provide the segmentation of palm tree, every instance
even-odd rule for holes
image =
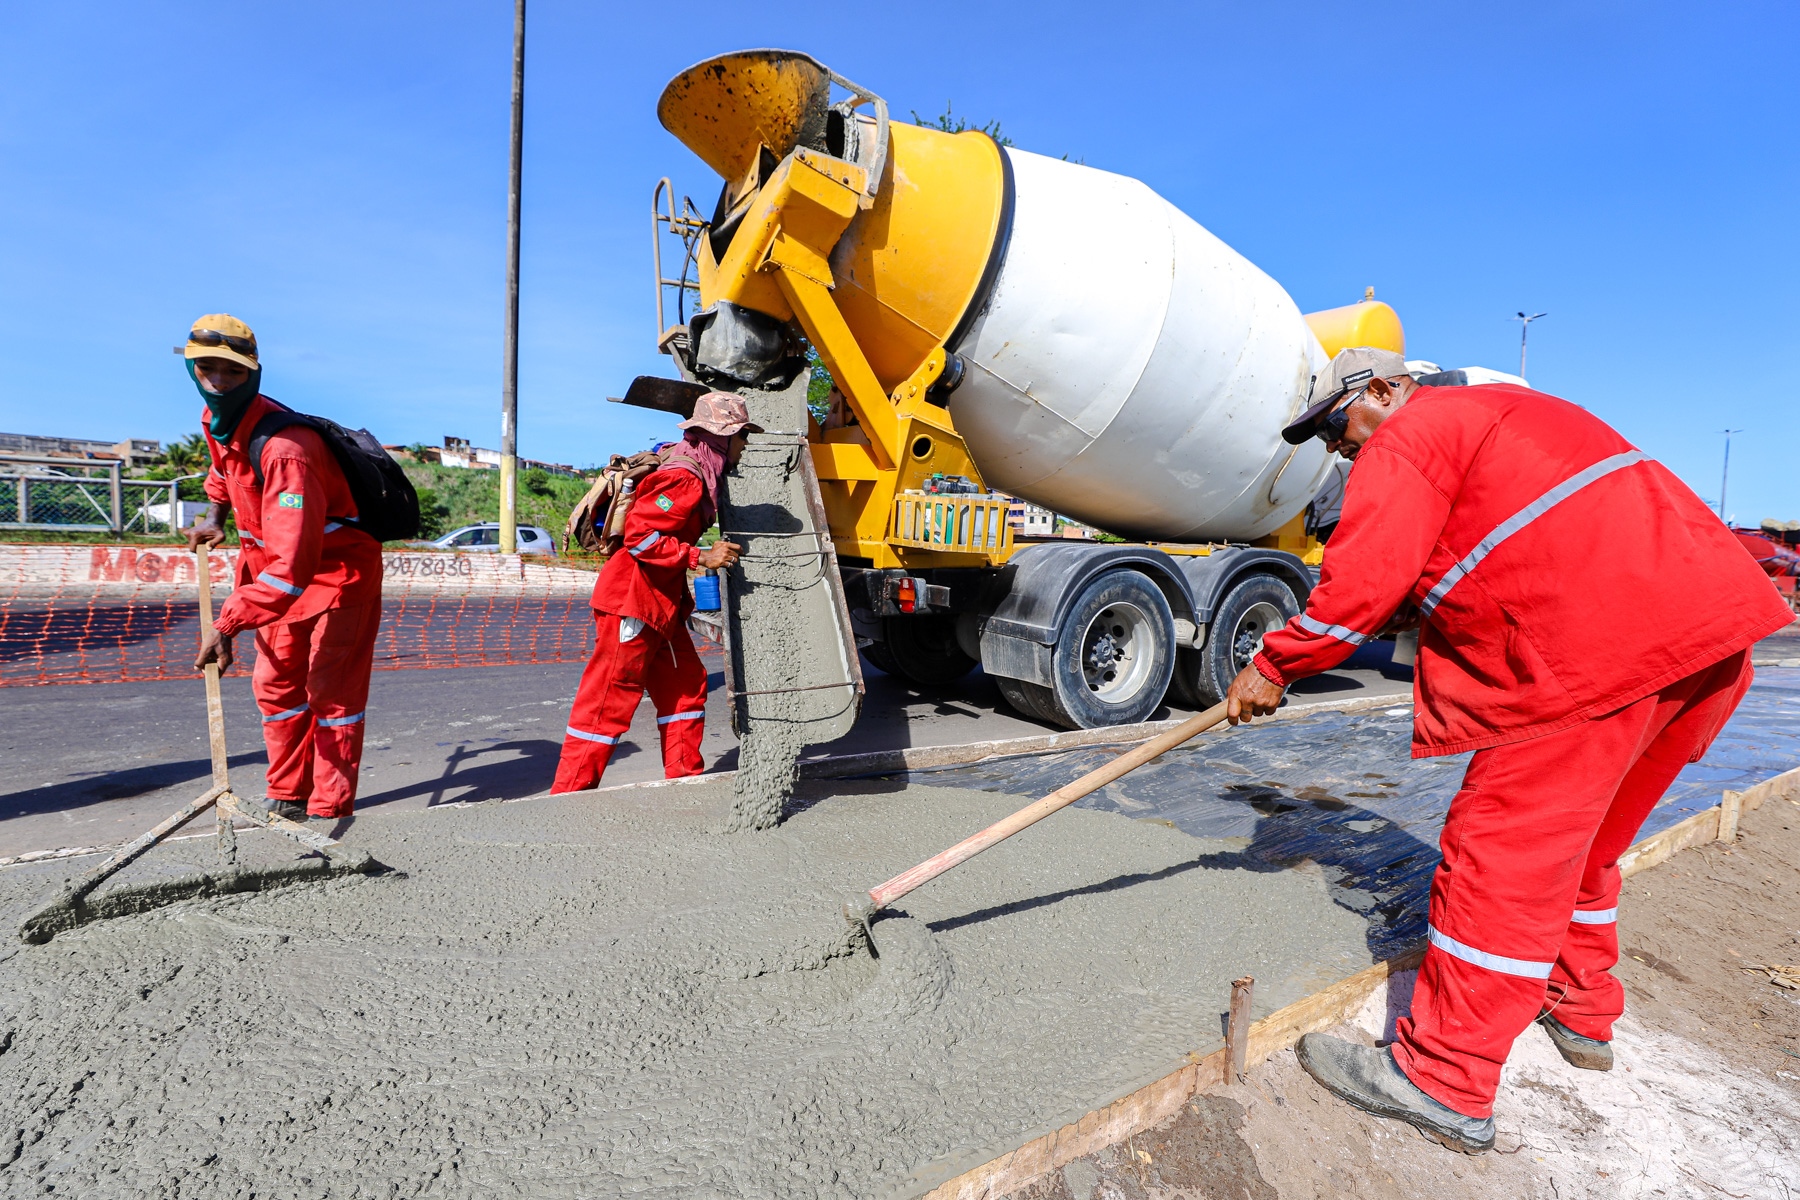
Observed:
[[[209,464],[210,458],[203,434],[196,432],[169,444],[165,449],[163,457],[165,464],[183,474],[203,472]]]

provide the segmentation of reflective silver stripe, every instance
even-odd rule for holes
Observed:
[[[267,572],[262,572],[257,578],[259,582],[265,583],[289,595],[298,597],[303,594],[303,589],[278,578]]]
[[[635,547],[628,552],[635,557],[652,546],[659,540],[661,535],[659,531],[653,531]]]
[[[286,720],[300,715],[309,711],[309,704],[303,704],[295,708],[280,713],[263,715],[262,720],[266,723]]]
[[[659,726],[668,724],[677,721],[704,719],[704,710],[680,713],[658,718],[657,722]]]
[[[1429,615],[1455,585],[1506,539],[1573,494],[1611,473],[1643,461],[1646,457],[1641,451],[1631,450],[1599,461],[1555,486],[1497,527],[1447,572],[1420,604],[1421,613]]]
[[[332,521],[326,524],[323,528],[323,533],[328,533],[344,527],[342,522]]]
[[[1342,626],[1326,624],[1313,618],[1309,614],[1302,612],[1296,619],[1301,627],[1314,634],[1336,638],[1352,645],[1359,645],[1367,641],[1370,635],[1359,633]]]
[[[581,739],[608,745],[616,745],[619,737],[612,737],[578,730],[572,726],[568,726],[565,731],[569,735]]]
[[[262,540],[246,533],[239,533],[242,540],[250,542],[260,547],[265,544]]]
[[[1480,967],[1502,973],[1534,979],[1548,979],[1554,963],[1515,959],[1488,953],[1468,946],[1428,926],[1428,941],[1434,946],[1453,956]]]
[[[320,718],[316,723],[321,726],[341,726],[354,724],[362,722],[365,715],[362,711],[354,715],[336,718]]]
[[[1574,910],[1571,919],[1571,923],[1590,925],[1600,925],[1616,923],[1618,911],[1616,907],[1605,910]]]

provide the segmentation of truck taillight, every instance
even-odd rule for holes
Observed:
[[[918,600],[915,580],[909,577],[901,580],[898,585],[896,597],[898,606],[903,613],[910,613],[914,612]]]

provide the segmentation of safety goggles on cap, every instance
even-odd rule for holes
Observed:
[[[254,337],[238,337],[209,329],[192,329],[188,338],[189,342],[210,346],[223,345],[239,353],[253,357],[257,356],[257,345]]]
[[[1350,407],[1368,391],[1366,386],[1351,395],[1319,422],[1314,435],[1328,444],[1343,440],[1347,433],[1347,427],[1350,416]]]
[[[1282,430],[1282,438],[1291,445],[1300,445],[1312,437],[1325,435],[1319,424],[1329,415],[1337,417],[1338,438],[1346,426],[1348,417],[1342,414],[1348,403],[1340,404],[1341,399],[1353,390],[1363,390],[1374,377],[1397,378],[1408,374],[1403,355],[1395,351],[1371,347],[1354,347],[1340,350],[1323,371],[1313,378],[1302,413]]]

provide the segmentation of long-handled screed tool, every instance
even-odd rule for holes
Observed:
[[[1227,719],[1227,704],[1222,702],[1152,740],[1049,794],[965,840],[864,893],[856,893],[844,902],[843,915],[853,926],[860,925],[873,946],[869,925],[876,913],[912,891],[989,848],[1149,762]]]
[[[23,919],[18,929],[22,941],[44,943],[58,933],[94,920],[139,912],[185,899],[258,890],[288,882],[317,879],[353,872],[370,873],[384,869],[367,851],[344,844],[241,800],[231,789],[228,773],[219,667],[215,661],[204,668],[213,784],[208,791],[118,850],[104,862],[71,882],[53,899]],[[123,885],[98,896],[90,895],[101,884],[210,807],[216,810],[216,838],[221,870]],[[280,833],[324,857],[263,866],[238,866],[234,817]],[[202,629],[210,634],[214,627],[207,546],[198,548],[198,584]]]

